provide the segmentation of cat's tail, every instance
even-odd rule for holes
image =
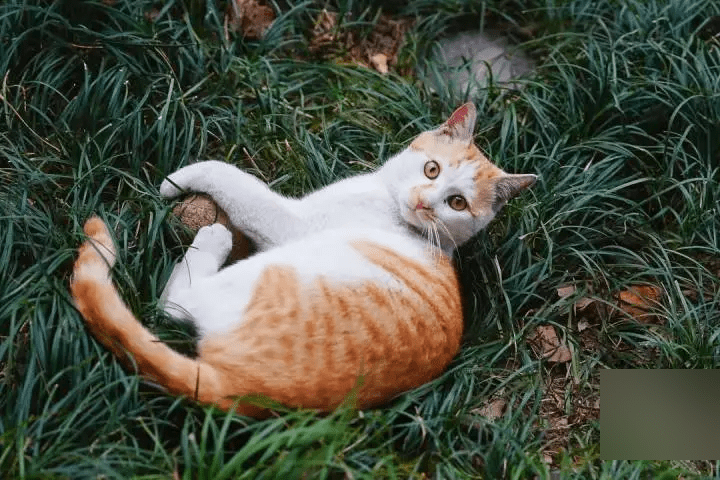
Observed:
[[[97,217],[91,217],[83,227],[88,238],[79,249],[79,255],[74,267],[70,288],[75,304],[95,337],[129,366],[134,364],[140,374],[174,394],[187,396],[205,404],[215,404],[225,409],[233,408],[234,398],[225,395],[223,374],[210,364],[184,356],[170,348],[151,333],[137,320],[121,298],[110,277],[110,270],[116,259],[116,251],[108,230],[103,221]],[[255,416],[261,415],[262,410],[249,405],[242,404],[235,407],[238,413]]]

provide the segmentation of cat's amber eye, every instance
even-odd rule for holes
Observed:
[[[433,179],[437,178],[440,172],[440,166],[435,160],[431,160],[425,163],[424,169],[424,173],[428,179]]]
[[[467,206],[467,201],[463,196],[459,195],[452,195],[447,198],[447,203],[455,210],[459,211],[464,210]]]

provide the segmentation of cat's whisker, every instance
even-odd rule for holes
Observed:
[[[436,231],[435,227],[434,222],[431,221],[427,223],[427,231],[428,243],[431,254],[434,256],[435,249]]]
[[[429,249],[434,258],[435,252],[435,247],[436,235],[437,233],[433,222],[428,222],[423,224],[423,234],[427,237],[428,241]]]
[[[430,249],[431,254],[434,260],[438,258],[442,251],[441,247],[440,236],[437,226],[437,218],[432,217],[430,222],[427,223],[428,238]]]
[[[435,226],[436,238],[434,248],[434,253],[436,258],[443,256],[444,254],[442,247],[441,239],[439,230],[438,230],[437,226]]]
[[[459,247],[453,238],[453,237],[448,227],[439,219],[437,219],[437,223],[444,229],[447,234],[447,236],[452,243],[454,247],[454,251],[455,250]]]
[[[433,245],[435,249],[436,254],[437,253],[441,252],[441,244],[440,233],[437,226],[437,221],[433,222],[434,240]]]

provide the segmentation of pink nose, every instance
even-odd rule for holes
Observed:
[[[421,202],[418,202],[415,208],[417,210],[418,210],[424,209],[429,208]]]

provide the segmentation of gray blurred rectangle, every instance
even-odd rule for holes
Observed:
[[[600,457],[604,460],[703,460],[720,459],[720,370],[659,370],[636,369],[621,370],[607,369],[600,372]]]

